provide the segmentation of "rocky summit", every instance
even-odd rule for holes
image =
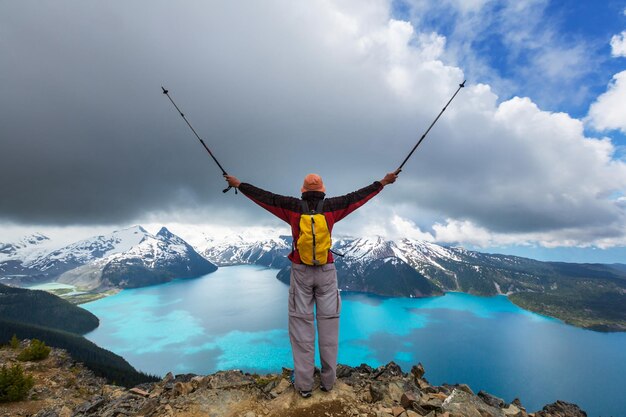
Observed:
[[[130,389],[107,384],[80,364],[74,362],[64,350],[54,349],[47,360],[25,365],[25,371],[35,377],[35,385],[27,399],[21,402],[0,404],[0,416],[75,417],[157,416],[204,417],[230,416],[255,417],[265,416],[280,417],[294,416],[329,417],[578,417],[588,416],[578,406],[560,401],[547,405],[540,411],[528,412],[518,399],[510,403],[483,391],[475,393],[465,384],[433,386],[424,378],[425,370],[420,363],[406,373],[393,362],[375,369],[365,364],[355,367],[338,365],[338,381],[331,391],[325,393],[319,389],[319,375],[316,375],[316,387],[311,398],[301,398],[289,381],[290,369],[283,369],[283,373],[262,375],[244,373],[236,370],[222,371],[209,375],[167,375],[159,382],[139,385]],[[0,362],[9,365],[16,360],[14,352],[7,348],[0,350]]]

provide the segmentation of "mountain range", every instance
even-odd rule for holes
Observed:
[[[197,253],[191,245],[164,227],[153,235],[140,226],[135,226],[105,235],[97,236],[76,242],[58,249],[45,251],[43,243],[49,241],[47,237],[39,234],[30,236],[15,243],[0,243],[0,282],[16,285],[26,285],[53,281],[74,285],[85,291],[104,290],[112,288],[129,288],[166,282],[176,278],[188,278],[207,274],[215,271],[217,267]]]
[[[482,296],[507,295],[514,302],[527,309],[559,318],[573,324],[598,330],[626,330],[626,265],[582,264],[539,261],[515,256],[484,253],[412,239],[387,240],[381,237],[363,238],[345,238],[336,239],[334,246],[339,288],[346,291],[365,292],[385,296],[423,297],[441,295],[449,291],[459,291]],[[74,285],[82,290],[100,292],[112,289],[135,287],[165,282],[177,278],[195,277],[215,271],[218,266],[253,264],[278,269],[277,279],[289,284],[289,261],[287,257],[292,247],[291,236],[250,237],[235,234],[221,238],[206,235],[193,247],[164,227],[154,236],[138,225],[126,229],[80,241],[58,249],[49,250],[50,240],[39,233],[12,243],[0,243],[0,282],[17,285],[54,281]]]
[[[561,319],[573,325],[600,331],[626,331],[626,267],[622,264],[583,264],[556,262],[545,262],[516,256],[482,253],[458,247],[446,247],[429,242],[412,239],[387,240],[381,237],[367,238],[344,238],[336,240],[332,249],[343,256],[335,256],[339,286],[342,290],[365,292],[386,296],[418,297],[440,295],[449,291],[457,291],[484,296],[507,295],[511,301],[526,309]],[[289,265],[285,258],[291,249],[291,237],[270,238],[250,241],[238,235],[221,241],[209,239],[199,253],[217,265],[252,264],[281,268],[276,277],[289,284],[290,274]]]

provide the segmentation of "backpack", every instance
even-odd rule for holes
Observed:
[[[302,200],[302,204],[303,212],[300,217],[300,234],[297,241],[296,247],[299,253],[301,262],[308,265],[325,265],[328,261],[328,255],[331,245],[331,238],[326,219],[323,213],[323,207],[324,199],[319,201],[315,210],[310,210],[306,201]]]

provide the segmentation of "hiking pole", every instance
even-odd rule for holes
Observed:
[[[224,176],[228,175],[227,173],[211,151],[197,133],[185,116],[173,100],[169,94],[169,90],[165,89],[162,85],[163,94],[165,94],[179,113],[189,127],[200,142],[218,166],[222,172]],[[227,192],[233,187],[229,185],[223,192],[223,194]],[[235,189],[235,193],[237,194],[237,189]]]
[[[465,87],[465,79],[459,86],[457,90],[446,104],[438,115],[418,141],[411,151],[404,160],[396,171],[395,170],[396,174],[400,172],[405,164],[425,138],[426,136],[441,116],[458,93],[461,88]]]

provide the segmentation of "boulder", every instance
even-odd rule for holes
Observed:
[[[349,377],[355,372],[355,368],[353,368],[349,366],[341,364],[337,365],[336,373],[336,377],[339,378],[345,378]]]
[[[535,413],[535,417],[587,417],[587,413],[580,409],[577,405],[558,400],[557,402],[545,406],[542,410]]]
[[[502,399],[492,395],[482,390],[477,394],[486,404],[487,404],[493,407],[499,408],[503,408],[506,402]]]
[[[429,411],[442,411],[442,405],[444,401],[447,397],[445,395],[437,393],[422,393],[419,400],[419,404],[424,410]]]
[[[252,385],[256,384],[254,380],[250,375],[243,374],[240,370],[232,370],[230,371],[220,371],[212,375],[208,383],[208,387],[214,389],[221,389],[234,388]]]
[[[355,371],[362,374],[370,374],[374,372],[374,369],[370,366],[366,364],[362,364],[355,368],[354,367],[354,371]]]
[[[399,416],[406,411],[405,410],[403,407],[398,406],[394,406],[393,408],[392,406],[392,414],[394,417],[398,417]]]
[[[411,370],[411,374],[416,378],[414,379],[422,379],[424,374],[425,374],[425,370],[421,362],[417,364],[419,365],[414,365]]]
[[[83,404],[76,409],[75,414],[83,414],[87,415],[96,412],[106,404],[106,399],[101,396],[95,396],[91,401]]]
[[[373,381],[369,387],[369,391],[371,396],[372,402],[379,402],[389,398],[388,385],[378,381]]]
[[[205,387],[208,385],[208,380],[206,377],[202,376],[194,376],[190,381],[191,384],[194,390]]]
[[[403,393],[400,400],[400,404],[406,409],[411,409],[414,403],[416,403],[418,398],[415,394],[415,393],[409,391],[404,393]]]
[[[148,397],[150,394],[148,392],[137,387],[136,387],[129,389],[129,392],[140,396],[143,397]]]
[[[278,383],[269,393],[272,398],[276,398],[277,397],[288,389],[291,385],[289,381],[285,379],[281,379]]]
[[[398,377],[402,377],[403,375],[401,368],[395,362],[391,361],[386,365],[377,368],[373,377],[375,379],[383,380],[388,379],[393,379]]]
[[[457,384],[455,387],[471,395],[474,395],[474,393],[470,387],[466,384]]]
[[[476,396],[459,389],[455,389],[443,402],[441,406],[443,410],[452,413],[460,414],[466,417],[505,417],[505,415],[501,409],[493,407],[484,403],[480,398]]]
[[[506,417],[528,417],[528,415],[524,409],[519,407],[514,404],[510,404],[505,407],[502,410],[504,413]]]
[[[191,383],[192,382],[176,382],[172,391],[172,396],[176,397],[179,396],[187,395],[192,392],[193,392],[194,389]]]

